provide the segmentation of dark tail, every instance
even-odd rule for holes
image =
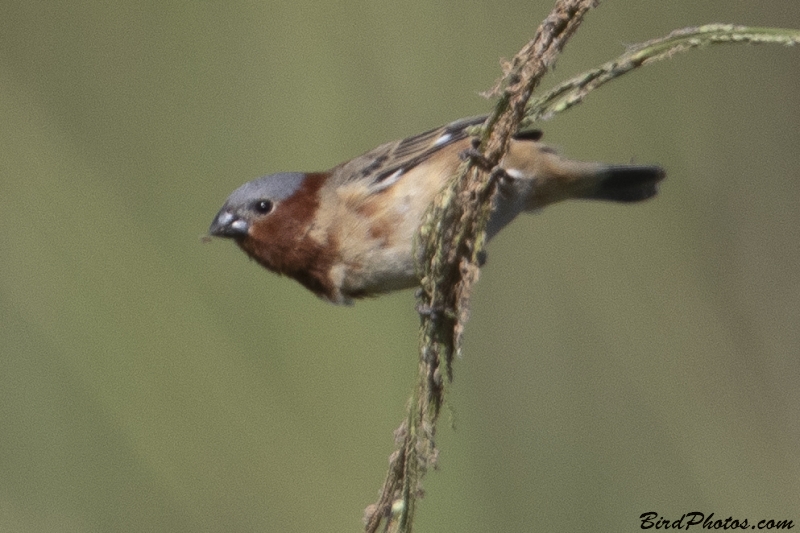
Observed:
[[[661,167],[655,166],[611,165],[605,169],[598,186],[587,198],[623,202],[635,202],[647,199],[656,195],[658,191],[657,185],[666,176],[665,172]]]

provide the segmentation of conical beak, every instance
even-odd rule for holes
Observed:
[[[227,238],[240,238],[247,235],[250,226],[248,222],[240,218],[223,208],[214,219],[209,229],[209,234],[212,236]]]

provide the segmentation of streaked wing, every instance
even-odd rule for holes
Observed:
[[[487,116],[479,116],[459,120],[444,126],[427,131],[414,136],[382,145],[332,170],[339,183],[343,184],[353,180],[369,180],[368,187],[376,192],[390,186],[406,172],[428,158],[432,154],[443,148],[468,137],[468,128],[482,124]]]

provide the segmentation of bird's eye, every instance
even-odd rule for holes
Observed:
[[[264,199],[266,200],[259,200],[254,203],[254,209],[257,213],[262,214],[267,214],[272,211],[274,206],[272,201]]]

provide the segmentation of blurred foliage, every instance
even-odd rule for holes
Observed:
[[[319,301],[295,283],[262,271],[229,243],[198,241],[227,194],[242,182],[269,171],[324,169],[377,145],[460,117],[487,112],[490,104],[477,96],[499,77],[498,58],[514,55],[552,5],[517,2],[308,3],[200,2],[58,3],[6,0],[0,8],[0,223],[0,532],[356,531],[363,508],[375,498],[416,371],[417,320],[410,291],[339,309]],[[796,237],[800,196],[800,57],[796,48],[742,46],[702,50],[644,70],[592,94],[582,106],[544,125],[546,139],[572,156],[596,160],[658,162],[670,173],[657,200],[634,206],[573,203],[518,220],[491,244],[450,399],[457,430],[440,430],[441,471],[428,476],[417,531],[609,531],[638,528],[638,515],[651,510],[672,518],[696,510],[723,516],[795,519],[800,491],[800,305],[800,242]],[[564,53],[551,83],[616,56],[624,45],[662,35],[677,27],[712,22],[799,27],[800,4],[792,0],[758,2],[607,2],[592,13]]]

